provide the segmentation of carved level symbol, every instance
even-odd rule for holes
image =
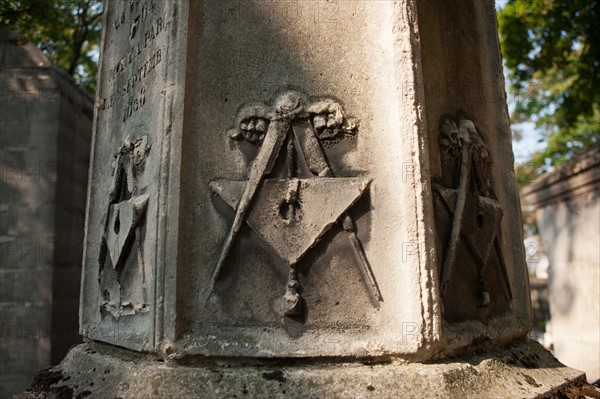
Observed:
[[[211,181],[211,189],[236,211],[233,224],[226,239],[213,275],[213,286],[218,279],[236,236],[245,222],[274,249],[289,266],[289,273],[286,293],[284,297],[285,315],[292,316],[301,314],[302,299],[296,266],[301,259],[334,224],[343,220],[343,230],[347,232],[369,290],[377,307],[382,298],[362,246],[356,235],[354,223],[346,212],[364,194],[370,183],[370,179],[359,177],[334,178],[320,141],[339,139],[342,135],[355,135],[356,123],[344,117],[341,105],[332,100],[321,100],[308,104],[305,96],[297,92],[289,91],[279,96],[273,107],[259,106],[248,106],[241,109],[238,118],[239,129],[230,136],[234,140],[244,139],[252,143],[261,144],[259,152],[251,166],[248,181]],[[287,162],[286,178],[267,178],[282,152]],[[296,164],[298,155],[304,157],[312,178],[298,178]]]
[[[295,221],[300,219],[301,215],[301,207],[298,201],[295,200],[290,202],[286,201],[282,202],[280,206],[279,211],[280,216],[285,222],[289,224]]]
[[[279,212],[282,219],[288,224],[295,222],[301,218],[301,206],[299,202],[299,197],[300,181],[297,179],[291,179],[288,184],[286,195],[279,208]]]

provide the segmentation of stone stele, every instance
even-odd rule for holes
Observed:
[[[73,350],[62,365],[37,379],[37,385],[100,397],[216,397],[237,395],[310,397],[451,396],[458,388],[465,396],[498,395],[534,396],[583,378],[583,374],[560,365],[548,353],[522,340],[531,327],[531,310],[502,71],[493,1],[450,0],[356,1],[110,1],[106,3],[87,213],[86,250],[81,301],[81,332],[90,342]],[[490,355],[512,341],[514,350],[472,367],[468,355],[477,348]],[[461,353],[468,357],[455,363],[423,364]],[[468,378],[489,387],[469,387]],[[511,382],[496,386],[494,375]]]

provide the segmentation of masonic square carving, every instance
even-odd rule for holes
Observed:
[[[374,305],[378,307],[382,297],[362,244],[357,235],[355,222],[348,212],[367,192],[372,179],[363,176],[349,177],[336,177],[324,148],[347,139],[353,139],[358,130],[358,122],[346,116],[340,103],[330,99],[311,99],[303,93],[290,90],[279,94],[272,105],[254,104],[242,106],[237,115],[236,128],[231,131],[230,139],[236,141],[244,140],[258,147],[257,154],[251,164],[247,178],[243,181],[215,180],[210,183],[212,192],[236,212],[223,243],[212,277],[213,287],[219,283],[231,251],[243,226],[247,225],[277,253],[278,261],[285,264],[288,270],[287,283],[282,289],[282,314],[291,318],[301,318],[306,310],[298,270],[300,263],[332,227],[337,225],[341,234],[346,235],[354,254],[354,259]]]
[[[436,224],[438,228],[438,238],[443,244],[440,286],[446,320],[453,322],[472,319],[484,319],[493,314],[499,314],[506,310],[512,295],[510,284],[502,251],[500,226],[503,215],[503,209],[495,194],[493,186],[492,165],[489,151],[480,133],[473,122],[469,119],[446,117],[441,122],[439,141],[442,174],[433,184],[436,209]]]

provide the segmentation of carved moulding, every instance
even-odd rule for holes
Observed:
[[[288,269],[287,283],[282,299],[282,312],[287,318],[302,319],[306,311],[297,267],[304,257],[334,225],[338,225],[346,236],[355,254],[355,258],[374,306],[378,307],[383,299],[361,243],[356,233],[356,226],[348,211],[367,191],[371,180],[366,177],[336,177],[324,149],[346,139],[352,140],[357,133],[358,122],[345,116],[342,106],[336,101],[329,99],[318,99],[311,102],[305,94],[295,91],[287,91],[278,95],[272,106],[261,104],[245,105],[238,112],[237,125],[230,133],[229,138],[235,141],[244,140],[259,147],[257,154],[251,165],[247,181],[214,180],[210,184],[211,190],[235,211],[235,217],[226,237],[212,275],[213,287],[218,284],[231,250],[242,227],[245,223],[272,248]]]
[[[456,118],[446,117],[441,120],[439,142],[442,175],[433,179],[436,223],[444,249],[440,274],[440,289],[443,302],[444,316],[450,323],[471,319],[479,319],[484,320],[491,316],[500,314],[508,310],[512,292],[500,243],[501,237],[500,226],[503,215],[503,209],[495,194],[493,186],[492,162],[488,148],[473,121],[465,118]]]
[[[146,155],[150,148],[146,135],[132,140],[126,140],[115,156],[113,167],[113,176],[108,207],[104,222],[104,230],[99,257],[99,281],[102,297],[100,307],[101,313],[115,318],[149,311],[145,278],[145,269],[143,252],[144,228],[149,196],[139,184],[140,177],[144,170]]]

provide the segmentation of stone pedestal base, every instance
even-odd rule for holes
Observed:
[[[504,349],[490,350],[433,364],[406,363],[396,360],[341,362],[334,361],[282,360],[259,361],[247,359],[243,361],[198,359],[174,363],[152,355],[141,354],[96,343],[87,343],[74,347],[59,366],[39,372],[34,381],[32,391],[24,394],[20,398],[42,397],[89,398],[281,398],[389,398],[393,397],[414,398],[526,398],[549,397],[576,384],[585,382],[585,374],[563,365],[537,343],[530,341],[508,346]]]

